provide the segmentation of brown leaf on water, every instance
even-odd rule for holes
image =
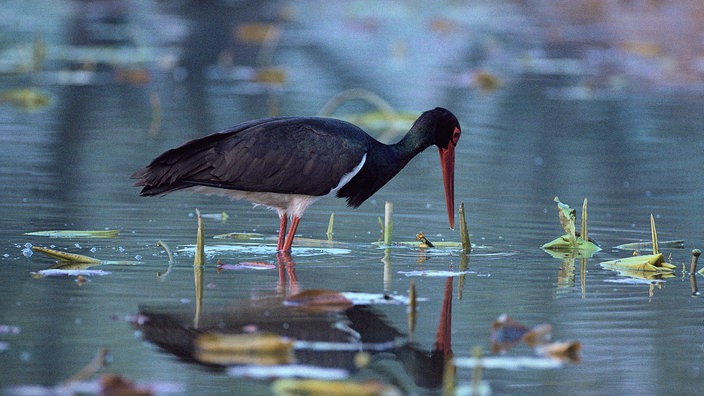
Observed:
[[[581,343],[577,341],[570,341],[566,342],[555,342],[539,346],[536,348],[536,352],[547,357],[563,361],[567,361],[575,363],[580,361],[579,353],[581,349]]]

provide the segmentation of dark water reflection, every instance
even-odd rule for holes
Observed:
[[[56,384],[76,373],[102,346],[111,349],[110,370],[137,381],[168,381],[183,385],[183,393],[223,393],[235,388],[265,394],[267,382],[237,379],[178,360],[137,335],[127,322],[143,306],[181,306],[186,313],[194,307],[192,256],[185,250],[176,254],[176,267],[164,282],[154,276],[166,268],[166,255],[154,244],[161,239],[176,249],[195,243],[195,207],[207,214],[228,212],[228,221],[206,220],[207,244],[220,244],[211,236],[234,231],[274,235],[279,224],[273,213],[244,204],[182,193],[158,199],[140,199],[127,177],[164,149],[240,121],[276,113],[312,115],[336,93],[354,87],[374,90],[400,111],[418,112],[439,105],[453,110],[463,125],[463,137],[457,151],[456,200],[466,202],[472,241],[477,245],[462,287],[453,279],[452,348],[456,356],[468,357],[473,346],[489,347],[489,324],[503,312],[528,326],[551,322],[555,340],[580,340],[582,363],[551,370],[486,370],[484,376],[496,394],[694,394],[703,387],[701,299],[691,297],[689,278],[679,267],[688,267],[691,249],[701,247],[702,191],[701,182],[704,119],[700,43],[691,43],[692,54],[649,31],[640,36],[650,21],[691,22],[679,30],[682,37],[702,36],[701,17],[685,11],[691,2],[664,3],[659,13],[654,5],[579,11],[543,1],[530,6],[490,3],[465,7],[451,3],[430,11],[394,3],[380,11],[361,3],[243,3],[206,10],[202,7],[140,4],[112,9],[103,2],[46,6],[40,18],[31,6],[13,4],[11,17],[24,23],[2,23],[3,49],[30,45],[39,31],[47,48],[42,72],[16,74],[25,52],[9,52],[3,57],[0,88],[36,87],[50,94],[50,106],[30,111],[0,102],[0,180],[1,240],[0,325],[18,326],[18,333],[0,333],[0,385]],[[407,277],[402,271],[458,269],[461,259],[454,249],[423,253],[415,249],[393,248],[385,266],[383,250],[375,247],[385,200],[395,202],[394,240],[409,241],[421,230],[433,241],[460,239],[457,231],[447,231],[437,155],[428,150],[357,211],[348,210],[341,201],[323,200],[308,210],[299,230],[301,237],[324,239],[330,212],[335,212],[335,240],[345,244],[343,253],[293,251],[298,291],[315,288],[406,295],[412,278],[422,298],[413,347],[428,353],[434,346],[446,278]],[[204,298],[207,309],[238,306],[251,299],[284,294],[277,270],[216,271],[215,262],[276,261],[270,252],[234,250],[209,255],[204,275]],[[628,255],[612,246],[649,239],[649,214],[654,214],[661,240],[685,239],[685,249],[664,249],[678,269],[674,277],[653,285],[602,268],[598,263]],[[581,265],[550,257],[538,247],[561,233],[552,199],[556,196],[575,207],[588,197],[590,234],[604,249]],[[27,251],[28,244],[53,247],[106,260],[139,260],[138,266],[104,266],[110,276],[94,277],[80,288],[73,278],[31,279],[30,272],[48,267],[52,261]],[[259,45],[234,41],[232,30],[250,21],[274,22],[281,35],[268,65],[283,68],[286,81],[263,84],[248,77],[258,64]],[[106,32],[116,33],[127,54],[125,64],[79,62],[65,54],[70,45],[104,45]],[[52,239],[23,235],[41,229],[122,229],[116,239]],[[406,307],[383,305],[372,307],[390,327],[407,334]],[[481,91],[472,76],[483,69],[500,79],[497,90]],[[155,94],[160,99],[160,133],[149,135]],[[370,109],[357,102],[344,105],[339,114]],[[385,368],[407,381],[408,373],[396,362]],[[533,356],[531,349],[520,345],[507,356]],[[460,369],[457,378],[467,384],[472,371]],[[147,73],[148,83],[141,82],[139,70]],[[630,23],[613,23],[616,14]]]

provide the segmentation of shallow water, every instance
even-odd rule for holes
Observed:
[[[396,3],[377,11],[365,3],[240,5],[212,10],[154,4],[112,9],[65,4],[41,9],[18,1],[1,16],[4,47],[19,64],[40,31],[47,52],[43,70],[35,73],[8,72],[4,61],[0,88],[35,87],[49,94],[49,106],[27,110],[5,101],[0,104],[2,242],[0,249],[0,325],[10,326],[0,334],[1,386],[57,385],[81,369],[103,346],[111,351],[107,370],[141,383],[168,383],[161,393],[269,392],[269,381],[242,379],[180,359],[149,342],[129,323],[143,307],[155,307],[189,322],[195,307],[192,255],[187,248],[196,241],[195,208],[208,215],[228,212],[227,221],[205,218],[206,246],[235,245],[237,249],[209,251],[204,272],[203,317],[246,306],[252,300],[316,288],[406,296],[412,279],[421,298],[412,345],[429,354],[435,342],[447,277],[406,276],[418,270],[457,271],[463,262],[457,249],[393,248],[386,253],[376,245],[385,200],[394,203],[394,241],[412,241],[420,230],[432,241],[459,241],[459,230],[448,231],[437,156],[432,148],[414,159],[399,175],[357,210],[346,208],[342,200],[323,199],[308,209],[299,229],[301,238],[325,239],[330,213],[335,213],[333,250],[320,243],[294,245],[295,281],[275,269],[216,270],[216,263],[264,262],[277,265],[271,241],[262,249],[212,237],[229,232],[257,232],[273,238],[279,225],[275,213],[245,203],[183,193],[157,198],[139,198],[128,175],[167,148],[244,120],[275,114],[314,115],[337,92],[357,87],[375,91],[399,111],[416,113],[435,106],[449,107],[464,127],[456,159],[456,203],[465,202],[473,249],[465,278],[452,278],[452,349],[456,357],[469,357],[473,346],[489,350],[491,322],[504,312],[529,327],[550,322],[555,340],[579,340],[581,362],[550,369],[484,370],[484,377],[495,394],[692,394],[703,388],[701,298],[692,297],[688,270],[692,249],[704,246],[699,222],[704,214],[701,185],[704,88],[688,54],[620,52],[618,42],[634,42],[629,26],[607,29],[615,13],[630,21],[636,10],[602,10],[606,25],[571,20],[574,10],[549,8],[549,1],[529,8],[491,2],[465,7],[448,4],[431,12]],[[631,255],[613,246],[650,239],[649,214],[655,217],[660,240],[686,240],[684,249],[661,249],[677,268],[674,277],[652,281],[631,277],[600,267],[599,262]],[[589,234],[604,249],[584,262],[552,258],[539,247],[562,233],[553,197],[580,210],[583,197],[589,200]],[[109,260],[137,261],[136,265],[101,265],[110,275],[91,277],[80,287],[73,276],[34,278],[29,274],[51,266],[52,260],[27,250],[33,244]],[[440,392],[413,385],[399,353],[375,354],[375,364],[352,378],[380,378],[413,393]],[[260,46],[231,40],[233,28],[250,21],[275,22],[280,34],[268,61],[257,55]],[[65,48],[85,46],[93,59],[102,55],[106,36],[122,38],[125,65],[81,63]],[[121,229],[118,238],[68,239],[27,236],[27,231]],[[408,334],[406,306],[386,304],[372,307],[393,329]],[[264,84],[244,76],[263,62],[285,70],[284,83]],[[167,269],[167,255],[155,244],[162,239],[176,252],[174,270],[161,281],[154,275]],[[683,3],[666,11],[640,10],[656,20],[681,19]],[[483,70],[500,80],[499,88],[481,90],[472,75]],[[371,110],[365,103],[345,103],[337,115]],[[534,357],[531,349],[520,344],[503,357]],[[214,65],[229,54],[237,69],[218,69]],[[125,69],[145,72],[149,81],[125,77]],[[460,367],[457,381],[468,384],[473,371]],[[681,73],[667,72],[661,65],[675,58]],[[113,26],[99,18],[118,13]],[[592,32],[581,40],[570,35],[577,31]],[[546,9],[563,13],[556,23]]]

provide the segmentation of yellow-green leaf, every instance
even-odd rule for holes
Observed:
[[[119,236],[120,230],[49,230],[45,231],[26,232],[24,235],[48,237],[53,238],[113,238]]]
[[[640,271],[665,272],[674,272],[675,266],[666,262],[662,253],[646,255],[639,255],[620,259],[612,260],[600,263],[603,267],[618,269],[624,269]]]
[[[35,246],[32,246],[32,250],[36,252],[42,253],[48,256],[61,262],[85,263],[90,264],[98,264],[102,261],[91,257],[82,255],[65,252],[47,248]]]

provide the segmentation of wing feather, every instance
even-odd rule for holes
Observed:
[[[320,118],[280,117],[248,122],[206,137],[191,141],[177,148],[167,151],[155,159],[145,168],[136,172],[132,177],[138,179],[136,185],[144,186],[141,195],[154,195],[199,185],[247,191],[299,194],[318,196],[325,195],[335,188],[342,177],[357,166],[369,147],[369,136],[356,126],[339,120]]]

